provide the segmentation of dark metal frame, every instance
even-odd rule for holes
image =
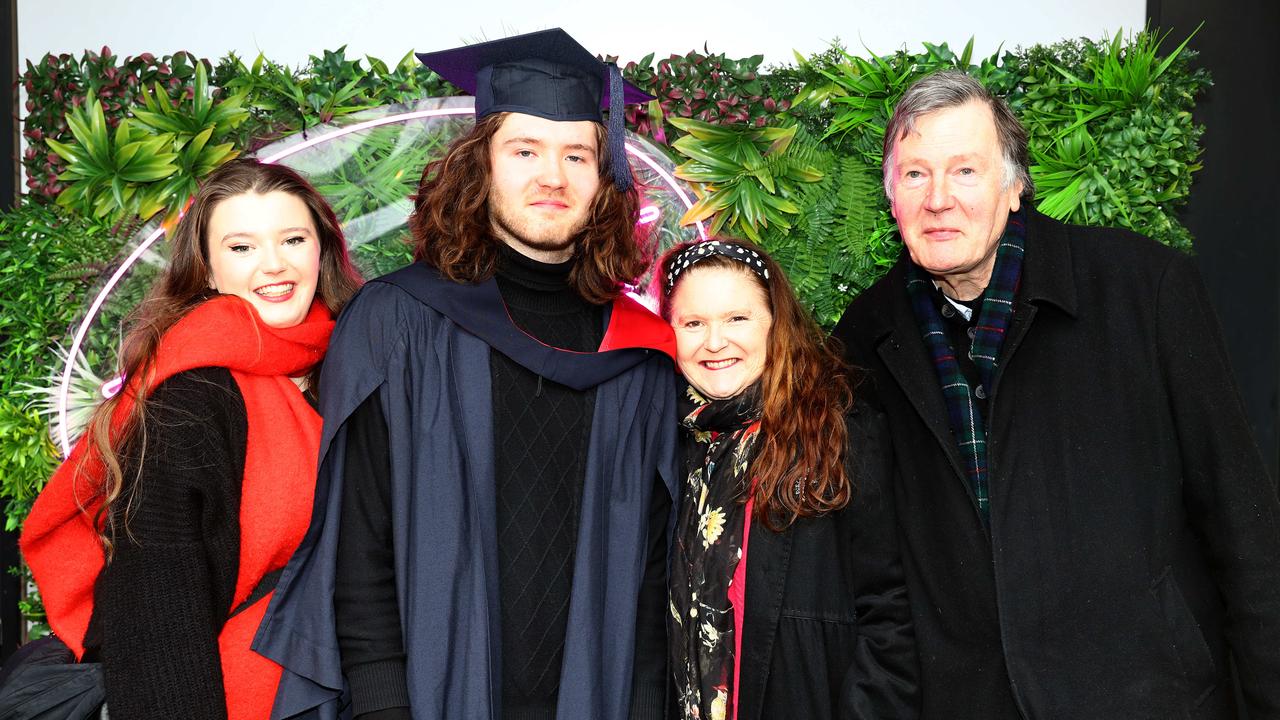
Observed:
[[[16,200],[19,183],[19,149],[17,119],[17,13],[16,0],[0,0],[0,80],[5,88],[3,113],[0,113],[0,158],[5,158],[0,168],[0,210],[11,208]],[[8,570],[20,566],[16,533],[0,531],[0,661],[7,659],[16,649],[24,634],[24,629],[18,603],[22,589],[20,579]]]

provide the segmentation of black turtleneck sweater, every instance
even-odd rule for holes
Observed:
[[[504,718],[554,718],[568,611],[581,498],[595,390],[578,391],[546,380],[496,351],[489,352],[493,395],[498,555],[502,640],[502,705]],[[503,248],[496,281],[511,318],[518,327],[547,345],[583,352],[596,350],[603,336],[602,307],[585,302],[567,282],[572,262],[548,266]]]
[[[595,390],[578,391],[544,379],[496,351],[491,351],[500,603],[503,720],[550,720],[555,718],[582,493]],[[388,439],[376,392],[359,408],[348,423],[347,477],[354,481],[344,495],[335,608],[344,669],[352,691],[354,715],[361,720],[396,720],[409,717],[403,650],[390,537]],[[518,327],[543,343],[568,350],[594,351],[603,337],[603,307],[583,300],[567,281],[573,263],[540,263],[502,246],[496,280],[509,314]],[[651,520],[650,560],[637,618],[636,687],[633,696],[633,718],[662,717],[665,670],[665,527],[669,504],[665,488],[656,488]]]

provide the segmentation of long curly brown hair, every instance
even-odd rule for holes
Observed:
[[[472,283],[487,280],[495,273],[500,240],[493,236],[488,207],[491,178],[489,144],[509,113],[496,113],[478,121],[472,131],[455,142],[443,158],[429,163],[423,172],[409,222],[416,260],[428,263],[453,282]],[[574,241],[574,265],[568,281],[588,302],[603,303],[618,297],[622,286],[640,276],[652,261],[647,232],[636,225],[641,199],[639,185],[623,193],[613,185],[610,154],[602,152],[599,167],[601,182],[591,204],[588,221]],[[597,147],[607,147],[605,126],[597,124]]]
[[[850,372],[834,340],[827,337],[798,299],[782,268],[761,247],[744,240],[719,238],[758,253],[768,269],[767,281],[748,269],[741,261],[720,255],[709,255],[675,278],[676,286],[706,269],[723,268],[742,273],[764,292],[772,317],[761,384],[762,408],[759,450],[751,465],[755,517],[771,530],[781,531],[800,518],[820,515],[845,507],[852,495],[851,479],[846,475],[847,429],[844,421],[853,401]],[[675,256],[694,243],[681,243],[663,255],[657,278],[666,279]],[[661,316],[669,321],[671,317],[670,299],[675,288],[659,287]]]
[[[148,383],[162,336],[189,311],[219,293],[209,287],[211,274],[206,236],[212,212],[224,199],[248,193],[286,192],[302,200],[308,207],[319,236],[320,264],[316,296],[335,317],[364,282],[349,258],[340,223],[323,197],[301,176],[286,166],[262,163],[252,159],[239,159],[221,166],[205,180],[169,239],[169,265],[139,307],[130,315],[118,365],[122,376],[133,379],[132,393],[120,392],[100,405],[92,415],[85,435],[91,452],[101,461],[105,474],[95,492],[102,502],[95,519],[110,558],[118,531],[127,531],[141,480],[139,475],[126,482],[125,465],[137,466],[146,449],[145,424],[150,387]],[[121,425],[112,428],[112,416],[127,394],[136,399]],[[308,387],[317,388],[319,367],[308,378]]]

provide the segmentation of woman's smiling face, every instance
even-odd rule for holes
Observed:
[[[273,191],[265,194],[246,193],[226,198],[215,207],[210,217],[206,240],[210,271],[210,285],[220,293],[237,295],[251,303],[268,326],[279,328],[293,327],[305,319],[317,290],[320,261],[320,242],[312,215],[303,200],[285,191]]]
[[[712,266],[690,268],[681,275],[672,296],[670,318],[677,340],[677,364],[683,375],[696,390],[709,399],[733,398],[761,377],[767,357],[768,340],[772,317],[765,292],[749,269]]]

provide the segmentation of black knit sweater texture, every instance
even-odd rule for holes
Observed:
[[[176,374],[156,388],[147,405],[145,453],[125,461],[126,493],[134,499],[128,534],[117,536],[114,556],[101,572],[95,587],[94,610],[85,639],[86,659],[103,662],[107,703],[112,720],[222,720],[226,715],[218,641],[235,589],[240,542],[239,515],[247,436],[247,414],[242,396],[227,368],[203,368]]]

